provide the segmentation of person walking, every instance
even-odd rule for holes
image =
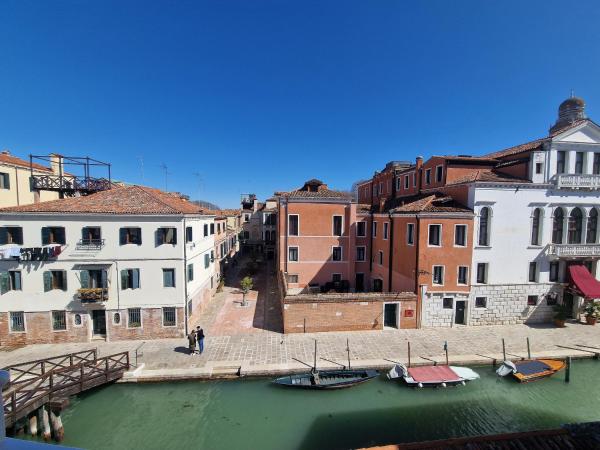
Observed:
[[[198,344],[199,354],[203,354],[204,344],[204,340],[205,336],[203,330],[200,326],[197,326],[196,333],[196,340]]]
[[[195,353],[196,339],[196,334],[193,329],[192,329],[188,335],[187,337],[188,339],[188,344],[189,354],[192,355]]]

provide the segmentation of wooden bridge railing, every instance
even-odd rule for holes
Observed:
[[[123,352],[91,360],[82,359],[74,365],[61,368],[57,367],[43,374],[33,378],[29,378],[27,383],[23,382],[3,392],[4,402],[4,410],[7,426],[15,423],[15,421],[38,408],[53,398],[62,397],[76,394],[83,391],[117,379],[130,367],[129,352]]]
[[[83,362],[92,362],[97,360],[97,348],[84,351],[61,355],[54,357],[31,361],[6,367],[2,369],[8,371],[11,376],[10,382],[3,388],[6,390],[23,383],[28,383],[33,379],[45,374],[50,371],[60,369],[64,369]]]

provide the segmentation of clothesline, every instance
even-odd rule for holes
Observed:
[[[62,247],[59,243],[54,245],[52,245],[41,247],[12,247],[0,250],[0,257],[3,259],[11,259],[31,261],[44,260],[57,257],[62,251]]]

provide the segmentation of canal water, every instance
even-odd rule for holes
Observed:
[[[383,377],[357,387],[345,390],[320,392],[288,389],[270,384],[270,380],[258,379],[227,381],[111,385],[74,398],[68,410],[63,413],[66,438],[64,444],[92,449],[278,449],[343,449],[380,444],[406,442],[464,436],[552,428],[565,423],[600,420],[600,361],[574,361],[570,384],[564,383],[564,372],[544,380],[528,384],[519,384],[510,379],[498,379],[490,366],[476,368],[482,378],[461,387],[442,389],[411,389],[398,382],[389,381]]]

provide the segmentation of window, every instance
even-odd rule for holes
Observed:
[[[25,325],[24,312],[10,312],[10,332],[25,332]]]
[[[157,242],[156,240],[157,245],[169,244],[174,245],[177,243],[177,228],[159,228],[156,232]]]
[[[487,298],[485,297],[476,297],[475,300],[475,307],[478,308],[486,308],[487,306]]]
[[[132,308],[127,310],[128,314],[128,327],[131,328],[137,328],[141,327],[142,323],[141,322],[141,309],[139,308]]]
[[[100,288],[108,288],[107,275],[107,271],[100,269],[93,269],[89,270],[81,270],[80,275],[81,288],[87,289]]]
[[[443,175],[443,166],[437,166],[436,169],[436,182],[440,183],[441,181],[442,183]]]
[[[600,153],[594,153],[593,161],[593,165],[592,172],[597,175],[600,174]]]
[[[429,233],[428,240],[429,246],[441,246],[441,225],[437,224],[430,224],[429,227]]]
[[[249,222],[250,220],[250,214],[244,214],[244,222]]]
[[[383,239],[386,240],[388,239],[389,228],[389,224],[388,222],[384,222],[383,225]]]
[[[0,293],[4,294],[9,291],[16,290],[22,290],[21,275],[21,271],[12,270],[7,272],[0,272]]]
[[[557,174],[561,174],[565,173],[566,157],[566,152],[564,151],[557,151],[557,168],[556,170]]]
[[[414,173],[412,173],[413,187],[416,187],[417,185],[417,181],[416,174]]]
[[[221,224],[219,223],[217,223],[217,234],[220,234],[221,232]]]
[[[332,275],[332,282],[337,283],[341,282],[342,277],[340,273],[335,273],[333,274]]]
[[[208,236],[209,232],[208,224],[204,224],[203,227],[203,235],[204,237]]]
[[[43,272],[44,292],[47,292],[51,290],[60,290],[67,291],[67,272],[62,270],[51,270]]]
[[[293,236],[298,236],[299,234],[299,216],[297,215],[289,215],[288,218],[288,235]]]
[[[22,227],[12,227],[0,227],[0,245],[11,244],[23,245],[23,236]]]
[[[210,223],[210,235],[214,235],[215,233],[215,225],[214,223]]]
[[[163,326],[168,327],[172,327],[176,326],[176,309],[173,307],[164,307],[163,310]]]
[[[568,244],[577,244],[582,242],[582,227],[583,215],[580,208],[574,208],[571,212],[568,222]]]
[[[175,269],[163,269],[163,286],[166,287],[175,287]]]
[[[554,212],[553,217],[553,226],[552,239],[552,243],[559,244],[563,242],[564,215],[563,209],[558,207]]]
[[[529,264],[529,268],[528,281],[531,282],[536,282],[538,281],[537,272],[537,262],[530,262]]]
[[[598,212],[597,208],[591,208],[588,218],[587,225],[586,239],[586,243],[591,244],[596,243],[597,239]]]
[[[99,245],[102,243],[101,228],[99,227],[82,227],[82,234],[81,245]]]
[[[186,243],[193,242],[193,229],[191,226],[187,226],[189,227],[186,227]]]
[[[362,221],[361,222],[357,222],[357,236],[360,237],[365,237],[366,235],[366,222]]]
[[[120,245],[125,245],[130,244],[141,245],[142,241],[141,228],[137,227],[128,227],[120,229]]]
[[[82,319],[81,314],[77,313],[76,313],[73,318],[74,325],[77,326],[81,326],[82,324]]]
[[[341,261],[342,259],[342,248],[338,246],[336,246],[332,248],[332,260],[335,261]]]
[[[536,306],[538,302],[538,296],[536,295],[529,295],[527,298],[527,305],[530,306]]]
[[[64,311],[52,311],[52,327],[53,331],[63,331],[67,329],[66,324],[66,312]]]
[[[433,266],[433,271],[432,284],[439,285],[443,285],[444,283],[444,267],[442,266]]]
[[[549,272],[549,281],[552,282],[558,282],[559,276],[559,262],[555,261],[550,263]]]
[[[454,242],[455,246],[459,246],[463,247],[467,245],[467,225],[456,225],[455,228],[455,237]]]
[[[535,164],[535,173],[537,174],[541,174],[542,172],[543,167],[543,163],[538,163],[540,162],[536,163]]]
[[[401,189],[401,177],[397,177],[396,180],[396,191],[400,191]]]
[[[453,309],[453,300],[455,300],[451,297],[444,297],[443,300],[443,308],[446,309]]]
[[[140,273],[139,269],[125,269],[121,271],[121,290],[130,289],[136,289],[140,288]]]
[[[207,252],[204,256],[204,265],[205,269],[210,267],[210,256]]]
[[[533,213],[532,220],[531,243],[531,244],[536,246],[540,245],[540,228],[541,210],[540,208],[536,208]]]
[[[343,224],[343,220],[342,216],[336,216],[338,215],[334,216],[333,217],[333,235],[336,236],[342,236]]]
[[[490,211],[490,207],[484,207],[480,210],[479,225],[479,231],[478,244],[481,246],[489,246],[489,231]]]
[[[187,267],[187,281],[189,282],[193,281],[194,277],[194,268],[193,264],[188,264]]]
[[[356,254],[356,259],[357,261],[361,262],[365,261],[366,255],[366,248],[363,246],[360,246],[356,247],[356,249],[357,253]]]
[[[428,186],[430,184],[431,180],[431,169],[427,169],[425,172],[425,182]]]
[[[8,173],[6,173],[0,172],[0,189],[10,189],[10,177]]]
[[[408,223],[407,226],[407,245],[414,245],[414,229],[415,225],[412,223]]]
[[[405,189],[409,189],[409,177],[408,175],[404,177],[404,187]]]
[[[297,262],[299,260],[298,247],[288,247],[288,260],[293,262]]]
[[[476,282],[480,284],[486,284],[487,282],[488,263],[478,263],[477,265]]]
[[[379,265],[383,265],[383,261],[384,257],[383,251],[380,250],[378,253],[378,263]]]
[[[458,274],[457,283],[459,284],[466,285],[468,282],[468,267],[466,266],[459,266],[458,269]]]
[[[383,188],[383,182],[379,182],[379,195],[382,195],[384,191]]]
[[[377,236],[377,222],[373,222],[372,227],[372,235],[375,239]]]
[[[287,279],[288,279],[288,283],[298,283],[299,279],[298,274],[288,274]]]
[[[65,245],[66,242],[65,237],[65,227],[42,227],[41,231],[42,237],[42,245],[57,244]]]
[[[583,172],[584,157],[584,153],[582,152],[576,152],[575,156],[575,173],[578,174],[582,174]]]

